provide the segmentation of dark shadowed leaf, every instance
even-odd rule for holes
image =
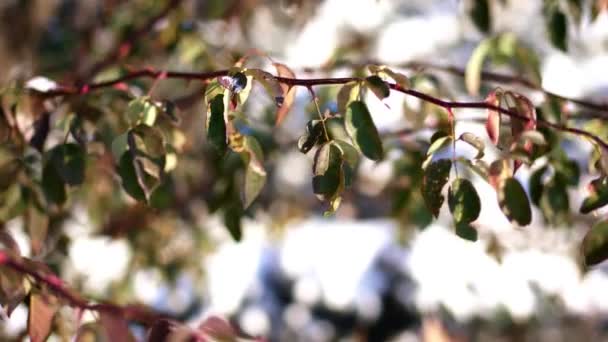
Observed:
[[[320,143],[325,142],[323,124],[322,120],[312,120],[307,123],[306,129],[306,133],[299,138],[298,142],[298,146],[299,150],[303,153],[307,153],[316,145]]]
[[[128,151],[124,152],[120,159],[118,167],[118,172],[121,178],[123,188],[130,196],[139,201],[146,201],[146,196],[144,191],[138,182],[137,175],[134,164],[134,160],[132,154]]]
[[[224,223],[227,229],[231,236],[235,241],[240,242],[242,238],[242,231],[241,220],[243,213],[242,208],[241,210],[240,205],[233,204],[224,209]]]
[[[473,21],[475,25],[481,32],[486,33],[490,32],[491,24],[491,17],[489,5],[488,0],[473,0],[473,5],[470,14]]]
[[[448,204],[451,212],[456,223],[465,223],[467,224],[474,221],[478,218],[481,208],[480,199],[472,183],[468,180],[459,178],[452,183],[448,191]]]
[[[384,154],[381,140],[376,127],[371,117],[371,115],[365,103],[361,101],[353,101],[348,106],[345,117],[345,127],[348,134],[351,138],[355,146],[368,158],[377,161],[381,160]]]
[[[595,265],[607,259],[608,257],[608,221],[604,220],[595,224],[589,231],[582,241],[582,249],[586,265],[590,266]]]
[[[28,327],[28,334],[32,342],[41,342],[46,341],[46,339],[50,333],[53,317],[57,309],[55,303],[52,303],[52,299],[47,295],[36,293],[31,293],[29,300]]]
[[[227,147],[225,113],[226,108],[224,106],[224,94],[218,94],[210,101],[207,122],[207,138],[212,146],[221,154],[225,153]]]
[[[85,149],[79,145],[71,143],[58,145],[49,152],[51,161],[56,171],[64,182],[69,185],[73,186],[81,184],[84,180],[85,168]]]
[[[539,205],[544,189],[543,177],[548,168],[547,166],[544,166],[539,169],[533,172],[529,179],[529,185],[530,197],[533,204]]]
[[[448,181],[452,163],[450,159],[440,159],[429,164],[425,170],[422,185],[422,194],[427,207],[436,218],[445,199],[441,192],[443,188]]]
[[[49,160],[43,168],[42,179],[42,190],[48,202],[61,206],[60,205],[64,204],[67,198],[66,186],[62,178],[50,161]]]
[[[365,79],[366,86],[375,94],[378,99],[382,100],[390,95],[390,89],[386,82],[383,81],[380,77],[376,75],[372,75]]]
[[[512,223],[516,223],[521,226],[526,226],[531,222],[532,216],[529,200],[524,190],[519,181],[511,177],[501,182],[497,193],[500,207],[504,214]]]
[[[550,40],[553,46],[565,52],[567,51],[568,44],[567,43],[567,18],[565,14],[559,9],[559,6],[553,6],[545,13],[547,24],[547,28]]]
[[[608,177],[602,177],[592,181],[587,187],[589,192],[589,196],[585,198],[579,210],[581,213],[586,214],[592,211],[600,208],[608,204]]]
[[[471,226],[467,223],[457,223],[455,226],[455,231],[456,235],[463,239],[468,240],[473,242],[477,241],[478,237],[478,234],[476,229]]]

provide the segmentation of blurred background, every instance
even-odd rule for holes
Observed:
[[[22,254],[46,263],[71,286],[90,298],[122,304],[141,303],[193,326],[209,315],[227,317],[241,332],[275,341],[533,341],[608,340],[608,264],[582,270],[578,246],[594,218],[551,216],[535,206],[532,225],[515,229],[499,210],[493,188],[479,177],[470,176],[482,197],[482,212],[474,225],[480,237],[474,243],[457,237],[446,206],[435,221],[419,196],[420,164],[433,129],[445,119],[440,110],[394,93],[383,103],[374,98],[367,99],[376,125],[385,139],[387,158],[378,163],[363,159],[355,171],[355,186],[347,192],[336,215],[322,217],[327,205],[315,199],[311,184],[312,154],[298,152],[297,140],[316,113],[307,89],[298,89],[294,108],[280,127],[273,127],[276,107],[261,87],[255,86],[243,112],[248,133],[257,137],[264,150],[269,179],[260,197],[245,212],[234,204],[242,171],[236,159],[213,156],[204,137],[206,112],[201,83],[172,80],[154,81],[136,80],[129,83],[129,96],[103,90],[51,108],[48,147],[62,140],[62,117],[73,113],[86,118],[82,133],[91,141],[107,147],[126,125],[122,117],[130,97],[149,93],[153,99],[174,101],[179,111],[180,124],[162,123],[178,164],[166,178],[151,206],[136,203],[121,188],[113,170],[111,154],[89,152],[84,186],[70,190],[67,207],[47,218],[36,217],[10,184],[2,193],[1,227],[17,241]],[[594,20],[589,6],[577,14],[568,11],[567,52],[551,45],[543,15],[543,1],[516,0],[490,1],[491,23],[486,34],[471,20],[472,1],[442,0],[310,0],[182,1],[145,31],[138,30],[166,7],[169,1],[119,0],[1,0],[0,5],[0,83],[6,87],[42,76],[59,84],[107,80],[133,69],[205,71],[229,68],[243,55],[250,54],[247,66],[274,71],[268,57],[291,67],[299,78],[344,77],[362,73],[366,63],[385,64],[409,76],[417,88],[440,97],[464,101],[478,100],[497,83],[484,85],[478,97],[467,93],[462,77],[425,64],[465,68],[474,49],[485,37],[508,32],[536,55],[542,88],[563,95],[608,103],[608,12],[600,12]],[[580,185],[567,190],[575,212],[584,197],[582,189],[592,178],[585,171],[591,146],[574,136],[562,141],[565,157],[580,167]],[[0,340],[21,340],[27,323],[27,305],[21,304],[0,323]],[[456,131],[486,135],[483,128],[484,110],[457,110]],[[75,332],[74,310],[64,306],[57,315],[51,341],[61,341]],[[322,110],[336,111],[337,87],[317,87]],[[526,78],[535,76],[505,62],[487,68]],[[128,41],[110,63],[99,63],[124,40]],[[242,241],[234,242],[225,226],[242,228]],[[524,185],[535,165],[517,172]],[[543,101],[542,94],[523,88],[536,104]],[[133,332],[142,339],[145,330],[133,324]],[[84,321],[96,321],[95,313],[84,312]],[[473,156],[474,150],[462,149],[459,154]],[[497,153],[490,151],[485,158],[492,160]],[[504,89],[520,89],[515,85],[505,84]]]

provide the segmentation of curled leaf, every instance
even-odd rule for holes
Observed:
[[[472,133],[466,132],[462,134],[461,135],[458,139],[472,146],[477,150],[477,155],[473,158],[478,159],[483,158],[484,154],[485,145],[483,142],[480,138]]]
[[[366,86],[374,93],[379,100],[382,100],[390,95],[390,89],[386,83],[380,77],[376,75],[372,75],[365,79]]]
[[[226,109],[224,105],[224,94],[217,94],[211,101],[209,105],[209,110],[207,118],[207,138],[212,146],[221,154],[225,153],[227,147],[226,130],[225,113]]]
[[[275,125],[279,125],[284,119],[287,115],[292,106],[295,99],[296,89],[295,87],[288,85],[284,83],[279,83],[282,90],[284,100],[282,105],[278,110],[276,116],[276,120]],[[296,76],[294,72],[290,68],[283,64],[279,63],[273,63],[276,69],[279,76],[281,77],[294,79]]]

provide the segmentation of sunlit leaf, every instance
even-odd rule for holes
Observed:
[[[432,156],[433,154],[447,146],[449,146],[453,140],[452,136],[447,135],[443,135],[434,139],[433,139],[435,136],[431,138],[431,144],[426,152],[427,156]]]
[[[149,126],[153,126],[156,120],[158,113],[159,108],[147,97],[141,97],[133,100],[129,103],[126,112],[126,116],[130,124],[133,126],[140,124],[144,124]]]
[[[381,140],[376,127],[371,117],[371,115],[365,103],[361,101],[353,101],[348,106],[345,116],[345,127],[348,134],[351,138],[355,146],[368,158],[377,161],[381,160],[384,154]]]
[[[529,200],[524,190],[519,181],[514,178],[507,178],[506,180],[502,181],[497,192],[499,205],[504,214],[512,223],[516,223],[521,226],[526,226],[531,222],[532,216]]]
[[[345,114],[347,110],[348,105],[353,101],[358,100],[361,89],[360,83],[353,81],[354,82],[349,82],[343,85],[340,89],[337,95],[337,101],[338,113]]]
[[[348,143],[342,140],[336,139],[337,140],[333,140],[333,142],[342,152],[343,158],[350,166],[354,168],[357,164],[359,160],[359,154],[355,147]]]
[[[137,139],[136,143],[138,151],[144,154],[148,157],[153,158],[158,158],[163,157],[166,153],[165,142],[161,132],[157,128],[141,124],[131,129],[131,131]]]
[[[600,263],[608,258],[608,221],[604,220],[597,223],[588,231],[582,242],[582,251],[584,256],[585,264],[589,266],[595,265]]]
[[[448,192],[448,204],[454,220],[457,224],[463,223],[467,224],[474,221],[478,218],[481,208],[481,202],[476,190],[472,183],[466,179],[458,178],[450,185]]]
[[[422,194],[427,207],[436,218],[439,214],[440,209],[445,199],[441,192],[443,188],[448,181],[452,163],[450,159],[440,159],[433,162],[428,165],[424,172],[422,187]]]

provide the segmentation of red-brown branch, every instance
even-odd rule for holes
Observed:
[[[160,71],[149,69],[134,71],[115,79],[97,83],[86,84],[81,86],[61,86],[54,90],[43,94],[46,96],[52,97],[66,95],[74,95],[85,94],[91,91],[114,86],[138,78],[157,78],[161,76],[165,78],[206,81],[217,77],[229,75],[230,70],[220,70],[200,73],[194,72]],[[447,109],[456,108],[466,108],[491,109],[518,120],[527,121],[531,119],[514,111],[493,105],[483,101],[479,102],[470,102],[448,101],[411,89],[405,89],[394,83],[387,83],[392,90],[406,94]],[[275,76],[275,78],[278,82],[292,86],[301,86],[309,88],[322,85],[337,85],[355,81],[362,81],[362,79],[354,77],[332,78],[313,78],[309,79],[287,78]],[[536,119],[537,124],[542,126],[549,127],[564,132],[586,137],[608,150],[608,143],[597,136],[587,131],[576,128],[554,123],[540,119]]]
[[[28,275],[40,284],[45,286],[59,298],[67,302],[70,306],[84,310],[91,310],[99,312],[107,312],[115,315],[119,315],[128,320],[138,322],[145,325],[150,325],[157,320],[165,317],[152,312],[144,307],[136,305],[128,306],[123,306],[107,303],[93,303],[79,296],[69,288],[65,286],[62,280],[54,274],[40,271],[23,262],[18,258],[14,257],[0,250],[0,266],[8,267],[24,275]]]

